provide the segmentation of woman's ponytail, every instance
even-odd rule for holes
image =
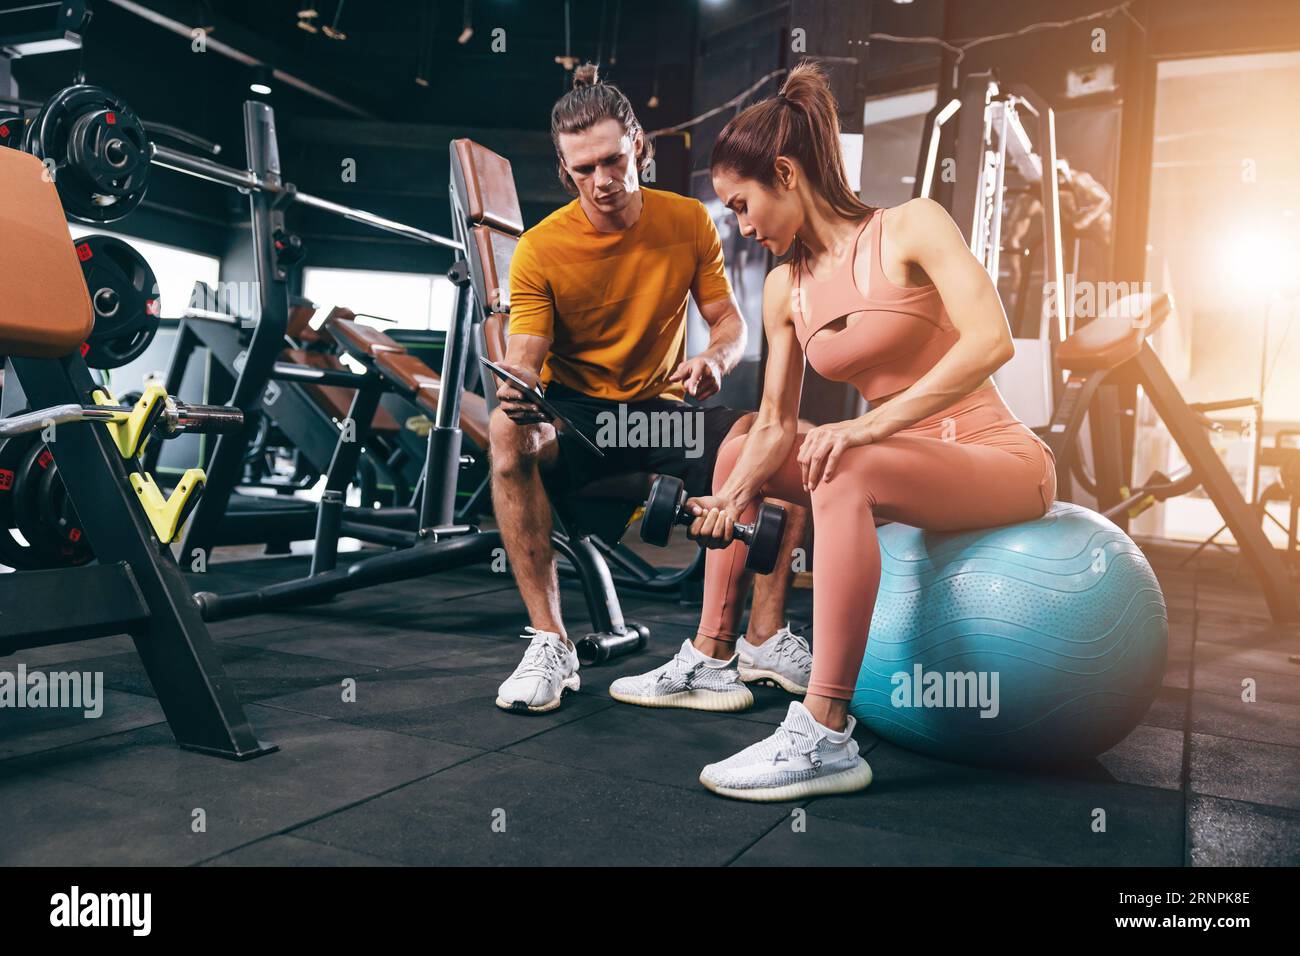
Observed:
[[[837,107],[825,74],[814,62],[806,61],[792,68],[776,96],[747,108],[728,123],[714,144],[710,164],[712,170],[725,169],[742,178],[753,179],[770,189],[776,186],[776,159],[783,155],[798,161],[812,188],[823,197],[834,211],[845,219],[860,220],[874,211],[851,190],[844,168]],[[802,245],[796,242],[794,253],[796,265],[803,260]]]

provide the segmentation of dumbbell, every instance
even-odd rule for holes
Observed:
[[[690,526],[696,518],[684,508],[687,497],[682,479],[669,475],[660,475],[655,478],[644,508],[640,532],[642,540],[656,546],[667,546],[674,525]],[[746,567],[758,573],[767,574],[774,569],[778,560],[787,517],[785,508],[765,501],[760,507],[756,521],[751,525],[737,523],[733,527],[734,536],[749,546]]]

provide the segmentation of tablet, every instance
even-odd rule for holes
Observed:
[[[510,371],[484,357],[480,357],[480,362],[494,373],[517,387],[523,394],[525,399],[538,407],[557,423],[564,426],[566,433],[573,435],[600,458],[605,457],[603,452],[545,398],[540,388],[529,386],[526,382]]]

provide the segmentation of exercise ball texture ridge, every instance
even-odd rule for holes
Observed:
[[[850,709],[867,727],[888,741],[926,754],[963,762],[1016,765],[1066,763],[1097,756],[1127,736],[1149,708],[1164,675],[1168,628],[1165,600],[1153,571],[1138,546],[1111,521],[1081,506],[1057,501],[1044,517],[1030,522],[964,532],[929,532],[895,523],[878,528],[882,559],[881,583],[864,660]]]

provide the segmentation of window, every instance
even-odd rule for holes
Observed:
[[[163,318],[179,318],[189,304],[194,283],[199,280],[215,286],[219,278],[220,260],[215,257],[79,224],[69,223],[70,233],[75,240],[91,234],[111,235],[128,243],[145,258],[155,275],[158,287]]]
[[[318,306],[327,310],[335,306],[343,306],[359,314],[379,317],[392,321],[375,323],[383,328],[446,331],[456,304],[456,286],[444,276],[397,272],[381,272],[351,269],[306,268],[303,279],[303,295]]]
[[[1162,61],[1158,66],[1146,271],[1153,293],[1171,292],[1178,309],[1150,341],[1188,403],[1263,398],[1262,444],[1271,447],[1278,430],[1300,425],[1300,420],[1300,291],[1294,262],[1300,257],[1300,135],[1288,118],[1300,94],[1300,53],[1271,53]],[[1223,522],[1211,500],[1200,490],[1155,505],[1131,526],[1134,533],[1196,541],[1210,537]],[[1210,416],[1223,421],[1223,430],[1210,438],[1248,502],[1277,477],[1274,467],[1259,468],[1254,453],[1254,431],[1239,421],[1249,408]],[[1183,456],[1143,396],[1139,401],[1133,478],[1143,482],[1155,468],[1170,474],[1183,463]],[[1263,527],[1276,546],[1283,545],[1284,535],[1276,522],[1265,519]],[[1267,508],[1283,526],[1288,522],[1286,504],[1278,501]],[[1228,544],[1232,535],[1224,530],[1216,540]]]
[[[875,206],[895,206],[912,198],[917,160],[924,139],[929,132],[925,125],[926,115],[937,103],[937,89],[927,88],[869,99],[864,105],[863,122],[864,129],[861,156],[861,194],[865,202]]]

